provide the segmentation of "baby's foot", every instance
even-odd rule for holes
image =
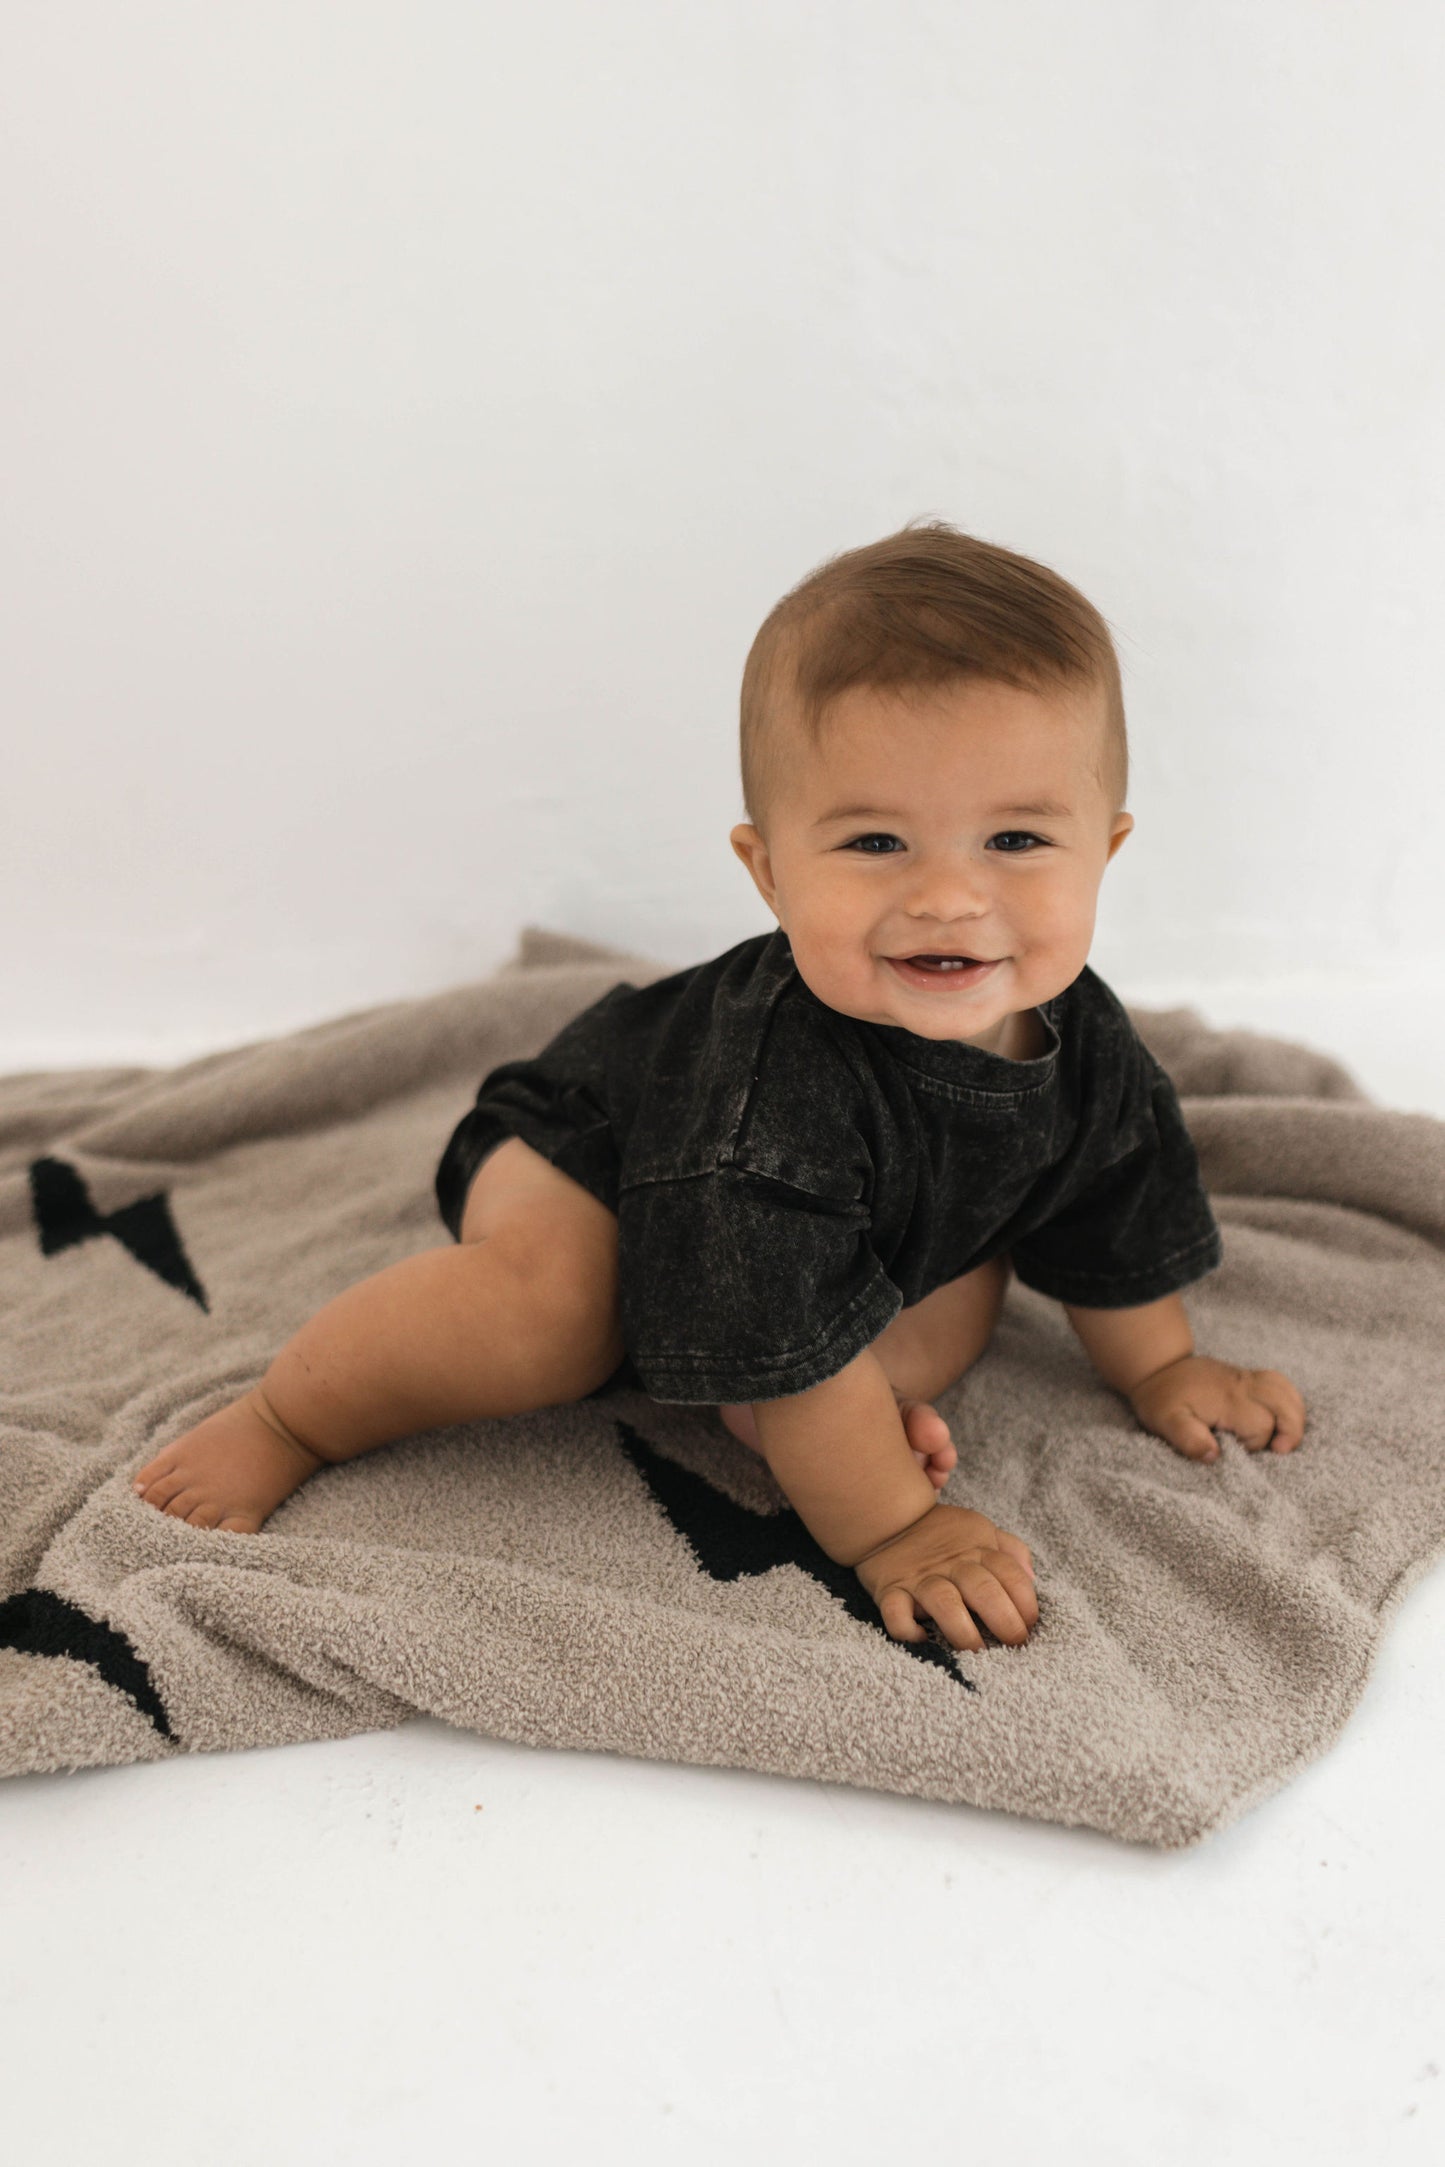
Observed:
[[[325,1462],[266,1418],[254,1392],[214,1414],[164,1447],[134,1478],[133,1487],[143,1501],[196,1527],[254,1533],[281,1502]]]
[[[910,1446],[916,1459],[937,1490],[943,1488],[957,1462],[957,1455],[948,1426],[936,1408],[928,1402],[899,1398],[898,1405]],[[762,1452],[762,1447],[751,1405],[743,1403],[718,1406],[718,1413],[729,1431],[756,1452]]]
[[[936,1408],[929,1402],[900,1399],[898,1403],[911,1449],[937,1490],[944,1487],[957,1463],[957,1454],[948,1425]]]

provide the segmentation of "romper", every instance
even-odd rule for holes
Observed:
[[[798,1393],[840,1371],[905,1307],[1003,1252],[1024,1286],[1083,1308],[1144,1305],[1194,1282],[1222,1263],[1222,1242],[1173,1086],[1111,989],[1089,968],[1039,1009],[1047,1045],[1026,1061],[849,1017],[818,1000],[799,975],[782,928],[640,988],[622,981],[567,1023],[536,1055],[492,1068],[447,1144],[434,1179],[440,1213],[455,1238],[477,1166],[504,1137],[517,1134],[618,1216],[620,1319],[626,1358],[598,1392],[638,1386],[659,1402],[741,1403]]]

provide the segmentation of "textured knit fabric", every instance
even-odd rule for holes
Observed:
[[[944,1501],[982,1511],[1031,1547],[1041,1616],[1026,1644],[964,1651],[891,1639],[856,1576],[817,1547],[767,1469],[707,1408],[660,1404],[637,1391],[421,1433],[317,1473],[253,1535],[194,1527],[135,1498],[130,1478],[167,1443],[252,1387],[300,1323],[348,1286],[418,1252],[449,1246],[430,1187],[440,1141],[488,1068],[533,1054],[620,979],[662,979],[666,965],[529,927],[516,960],[490,978],[162,1069],[116,1067],[0,1077],[0,1772],[53,1771],[349,1736],[426,1716],[529,1745],[755,1770],[1084,1825],[1132,1842],[1179,1847],[1233,1820],[1327,1750],[1361,1699],[1390,1618],[1445,1546],[1445,1121],[1372,1103],[1335,1061],[1302,1045],[1208,1026],[1189,1008],[1130,1012],[1174,1084],[1225,1239],[1224,1264],[1184,1295],[1199,1351],[1292,1376],[1309,1414],[1298,1451],[1250,1453],[1225,1430],[1213,1466],[1173,1453],[1096,1374],[1057,1303],[1013,1280],[988,1350],[939,1401],[959,1452]]]
[[[782,929],[640,989],[623,981],[569,1023],[534,1057],[493,1068],[448,1142],[435,1177],[441,1216],[456,1235],[474,1171],[503,1136],[517,1134],[618,1214],[622,1330],[631,1380],[665,1403],[746,1402],[799,1392],[837,1373],[905,1307],[1003,1252],[1025,1286],[1082,1307],[1133,1307],[1181,1289],[1220,1265],[1223,1245],[1172,1084],[1109,987],[1089,968],[1040,1009],[1045,1050],[1024,1061],[854,1018],[826,1006],[803,982]]]

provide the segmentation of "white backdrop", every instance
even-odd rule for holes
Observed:
[[[252,1],[165,5],[112,0],[10,0],[0,19],[3,186],[4,672],[0,1066],[173,1057],[484,974],[532,920],[690,963],[772,924],[735,857],[737,680],[753,630],[776,596],[819,559],[926,513],[1046,560],[1082,586],[1116,628],[1131,723],[1136,831],[1107,875],[1093,962],[1122,993],[1282,1028],[1323,1013],[1397,1041],[1445,984],[1441,586],[1445,571],[1445,195],[1437,144],[1445,23],[1434,1],[1221,0],[1184,9],[1153,0],[888,0]]]
[[[2,0],[0,30],[0,1068],[171,1058],[482,975],[531,920],[692,962],[771,924],[735,856],[737,679],[754,629],[777,595],[823,556],[930,513],[1057,565],[1116,627],[1130,712],[1136,829],[1106,876],[1094,963],[1122,994],[1309,1037],[1348,1056],[1383,1094],[1445,1114],[1445,762],[1440,721],[1445,560],[1445,13],[1431,0]],[[1347,1730],[1328,1755],[1202,1850],[1160,1855],[1073,1830],[835,1787],[482,1740],[431,1722],[328,1744],[43,1777],[0,1787],[14,1962],[0,1981],[7,2119],[27,2156],[165,2167],[465,2156],[705,2166],[810,2147],[839,2166],[986,2147],[991,2156],[1406,2167],[1440,2153],[1442,1594],[1440,1573],[1409,1596]]]

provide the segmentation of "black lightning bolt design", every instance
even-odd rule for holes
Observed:
[[[658,1454],[629,1423],[616,1419],[620,1447],[703,1570],[720,1582],[761,1574],[778,1565],[794,1564],[821,1584],[856,1619],[875,1628],[901,1654],[939,1667],[967,1691],[976,1692],[978,1686],[958,1669],[942,1636],[918,1642],[897,1641],[887,1633],[876,1606],[850,1567],[836,1563],[813,1539],[798,1514],[790,1508],[766,1515],[741,1506],[688,1469]],[[993,1637],[982,1621],[977,1621],[986,1645]],[[938,1629],[927,1620],[930,1633]]]
[[[44,1156],[30,1164],[29,1173],[34,1217],[42,1253],[48,1257],[92,1238],[109,1235],[164,1282],[189,1297],[209,1315],[208,1298],[187,1257],[173,1221],[165,1192],[157,1192],[105,1215],[97,1211],[79,1171],[61,1160]]]
[[[31,1587],[0,1602],[0,1645],[30,1654],[65,1657],[90,1663],[109,1684],[126,1694],[164,1739],[172,1736],[171,1725],[145,1662],[140,1658],[125,1635],[93,1619],[76,1606],[47,1590]]]
[[[977,1692],[977,1685],[958,1670],[942,1637],[915,1643],[895,1641],[882,1625],[877,1609],[850,1568],[829,1559],[791,1508],[769,1514],[742,1507],[692,1472],[656,1452],[630,1423],[615,1421],[620,1447],[704,1572],[720,1582],[763,1573],[780,1564],[794,1564],[824,1586],[854,1618],[879,1632],[900,1655],[936,1666],[966,1691]],[[125,1634],[47,1590],[31,1586],[0,1602],[0,1645],[30,1654],[85,1661],[112,1686],[127,1695],[163,1738],[173,1739],[173,1729],[149,1668]],[[980,1632],[991,1641],[989,1629],[980,1623]]]

